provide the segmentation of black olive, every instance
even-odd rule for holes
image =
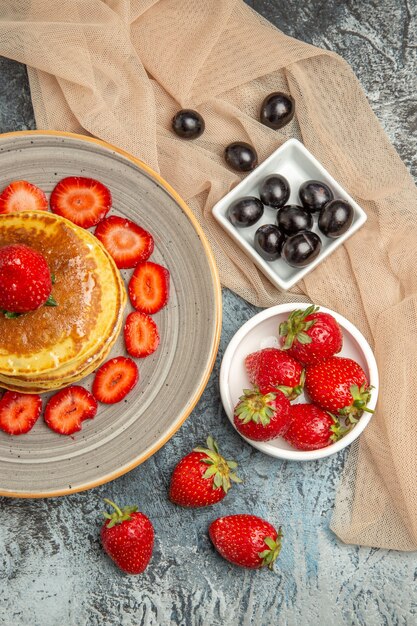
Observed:
[[[322,243],[320,237],[316,234],[310,231],[303,231],[288,238],[284,244],[282,251],[282,256],[287,263],[291,266],[301,268],[306,266],[314,260],[320,253]]]
[[[263,203],[274,208],[280,208],[284,206],[290,197],[290,187],[286,178],[278,174],[273,174],[266,177],[262,182],[260,188],[260,197]]]
[[[203,118],[197,111],[189,109],[183,109],[176,113],[172,120],[172,128],[175,133],[182,138],[187,139],[194,139],[200,136],[204,131],[205,127],[205,123]]]
[[[263,214],[264,208],[262,202],[257,197],[249,196],[234,201],[228,208],[227,214],[230,221],[235,227],[247,227],[251,226],[257,222]]]
[[[353,221],[354,213],[352,206],[346,201],[336,199],[328,203],[320,212],[318,223],[319,228],[327,237],[336,238],[345,233],[350,227]]]
[[[256,251],[267,261],[273,261],[277,259],[281,256],[281,251],[285,240],[285,236],[278,228],[278,227],[272,224],[267,224],[258,228],[255,234],[254,243]]]
[[[224,154],[226,162],[232,169],[239,171],[251,171],[258,165],[258,157],[255,149],[250,145],[244,142],[234,142],[227,146]]]
[[[304,210],[301,206],[295,205],[286,205],[278,211],[277,218],[277,225],[282,232],[289,236],[301,231],[311,229],[313,225],[313,219],[312,215]]]
[[[330,188],[323,182],[315,180],[308,180],[302,184],[299,190],[299,196],[304,209],[312,213],[320,211],[329,201],[333,200],[334,196]]]
[[[263,101],[260,112],[260,121],[264,124],[274,129],[279,129],[288,124],[293,118],[295,110],[295,103],[292,97],[281,92],[274,92],[267,96]]]

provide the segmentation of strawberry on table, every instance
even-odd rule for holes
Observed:
[[[207,439],[207,448],[197,447],[177,464],[172,474],[169,495],[170,500],[176,504],[185,507],[201,507],[211,505],[218,502],[224,498],[231,486],[231,481],[238,483],[242,482],[233,471],[238,466],[235,461],[225,460],[220,454],[216,443],[210,435]]]
[[[3,312],[20,314],[34,310],[45,304],[56,305],[55,301],[51,298],[52,282],[50,271],[45,258],[37,251],[23,244],[13,244],[0,247],[0,308]]]
[[[150,355],[157,349],[160,340],[157,326],[154,320],[146,314],[138,311],[134,311],[127,316],[124,328],[124,335],[127,352],[132,356],[138,358],[143,358]]]
[[[11,435],[20,435],[30,431],[40,416],[42,409],[42,401],[40,396],[35,394],[25,394],[16,392],[6,391],[0,401],[0,429],[5,432]]]
[[[77,225],[84,228],[89,228],[96,225],[106,216],[112,205],[112,197],[109,189],[100,182],[91,178],[79,177],[67,177],[58,182],[51,195],[50,200],[50,207],[53,212],[71,221]]]
[[[120,402],[132,390],[139,380],[139,371],[137,366],[131,358],[119,356],[111,359],[105,362],[97,371],[93,382],[92,393],[97,400],[103,403],[110,404]]]
[[[145,261],[150,257],[154,249],[154,241],[152,235],[141,227],[128,219],[117,216],[111,216],[101,221],[96,228],[94,234],[101,242],[113,258],[116,264],[119,269],[133,268],[140,262]]]
[[[18,180],[11,183],[4,189],[0,195],[0,214],[25,211],[44,210],[48,210],[48,203],[46,195],[40,188],[25,180]]]
[[[277,531],[270,523],[257,516],[245,514],[221,517],[212,522],[209,528],[209,536],[214,546],[223,558],[236,565],[252,569],[267,567],[272,570],[281,548],[282,535],[281,528]]]
[[[371,389],[365,373],[358,363],[349,358],[335,356],[323,362],[307,367],[305,387],[310,399],[321,407],[337,415],[345,417],[354,424],[365,411],[373,413],[367,406],[371,397]]]
[[[291,418],[290,407],[290,403],[286,396],[279,390],[273,393],[261,394],[257,388],[254,388],[249,390],[245,390],[234,410],[234,423],[236,428],[243,436],[256,441],[268,441],[283,435],[289,429]]]
[[[286,321],[280,324],[279,329],[282,349],[287,351],[291,356],[304,365],[308,365],[319,362],[332,356],[342,350],[343,338],[342,331],[339,324],[332,315],[319,311],[319,307],[312,305],[304,310],[294,310]]]
[[[170,275],[168,270],[164,267],[158,264],[149,261],[138,264],[130,280],[128,287],[129,296],[133,307],[137,310],[150,315],[156,313],[160,310],[167,304],[169,297],[169,281]]]
[[[266,348],[250,354],[246,357],[245,362],[246,369],[251,383],[259,388],[260,392],[264,394],[277,389],[281,391],[291,400],[296,398],[303,391],[304,377],[304,371],[302,366],[290,355],[285,351],[274,348]]]
[[[343,437],[350,429],[341,426],[337,418],[326,411],[315,405],[306,403],[300,403],[291,406],[291,411],[292,419],[290,427],[284,435],[284,439],[294,447],[301,450],[314,450],[328,446]]]
[[[44,419],[47,426],[57,433],[64,435],[70,435],[81,430],[83,421],[87,419],[93,419],[97,412],[97,402],[91,393],[81,386],[73,385],[59,391],[50,398],[45,408]]]
[[[103,513],[106,520],[101,529],[101,540],[103,548],[108,555],[121,570],[129,574],[141,574],[146,568],[152,555],[154,540],[154,531],[152,523],[146,515],[138,511],[136,506],[129,506],[121,509],[114,503],[107,499],[103,500],[115,509],[113,513]]]

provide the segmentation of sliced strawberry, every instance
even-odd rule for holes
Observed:
[[[110,209],[112,204],[112,197],[109,189],[100,182],[93,179],[82,177],[68,177],[61,180],[56,186],[52,192],[50,199],[51,210],[55,213],[71,221],[80,227],[87,228],[94,226],[104,218]]]
[[[133,388],[139,380],[139,372],[136,364],[130,358],[124,357],[116,357],[104,363],[98,370],[95,377],[92,390],[93,394],[98,401],[108,404],[116,403],[122,400]]]
[[[130,355],[137,358],[143,358],[151,354],[157,349],[160,340],[157,326],[154,320],[146,314],[138,311],[128,314],[124,329],[124,336],[127,350]]]
[[[159,311],[167,304],[169,297],[169,283],[170,275],[168,270],[162,266],[152,262],[144,262],[138,264],[130,280],[128,287],[129,297],[134,308],[144,313],[153,314]]]
[[[18,435],[26,433],[31,430],[42,412],[42,401],[40,395],[30,394],[25,394],[16,392],[6,391],[0,402],[0,429],[11,435]]]
[[[84,388],[76,385],[62,389],[49,399],[45,409],[44,419],[49,428],[60,434],[69,435],[81,430],[83,421],[87,419],[93,419],[97,412],[97,403],[93,395]]]
[[[48,210],[48,202],[45,193],[38,187],[24,180],[18,180],[11,183],[4,189],[0,195],[0,214],[24,211],[41,210]]]
[[[152,235],[141,227],[128,219],[117,216],[110,216],[102,221],[97,227],[94,234],[102,243],[113,258],[118,268],[123,269],[135,267],[139,262],[147,260],[152,254],[154,247],[154,241]]]

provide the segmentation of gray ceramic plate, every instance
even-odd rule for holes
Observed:
[[[0,495],[19,497],[41,497],[61,495],[90,488],[111,480],[137,466],[162,446],[182,424],[197,402],[206,384],[215,360],[221,328],[221,300],[219,280],[211,250],[195,218],[180,197],[157,175],[145,165],[124,152],[97,140],[64,133],[36,131],[0,134],[0,190],[13,180],[25,179],[41,187],[48,195],[60,179],[72,175],[81,175],[98,179],[110,188],[113,196],[113,208],[110,214],[120,214],[137,222],[155,236],[155,249],[152,260],[167,267],[171,274],[171,296],[168,306],[155,316],[161,334],[161,343],[154,355],[137,361],[140,372],[140,382],[121,404],[100,406],[96,419],[84,422],[83,429],[72,437],[61,436],[49,430],[40,418],[32,430],[25,435],[11,437],[0,431]],[[110,356],[125,354],[124,341],[121,335]],[[92,377],[87,377],[82,384],[91,389]],[[122,273],[127,280],[132,272],[127,270]]]

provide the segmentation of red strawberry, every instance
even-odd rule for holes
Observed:
[[[220,454],[216,443],[210,435],[207,439],[207,448],[197,447],[177,464],[172,474],[169,495],[170,500],[178,505],[186,507],[201,507],[213,504],[223,499],[232,485],[230,481],[238,483],[242,482],[233,471],[238,465],[233,461],[226,461]]]
[[[68,177],[61,180],[56,186],[52,192],[50,199],[51,210],[55,213],[71,221],[80,227],[87,228],[94,226],[104,218],[110,209],[112,204],[112,197],[110,191],[100,182],[93,179],[82,177]]]
[[[38,309],[42,304],[57,305],[53,299],[48,300],[52,289],[51,275],[45,258],[37,251],[23,244],[12,244],[0,248],[0,310],[19,314]]]
[[[160,340],[157,326],[153,319],[144,313],[137,311],[128,314],[125,324],[124,331],[124,336],[127,350],[130,355],[137,358],[143,358],[153,353],[157,348]]]
[[[147,260],[152,254],[154,247],[154,241],[151,234],[130,220],[117,216],[110,216],[102,221],[97,226],[94,234],[102,243],[113,258],[118,268],[122,269],[135,267],[139,262]]]
[[[312,401],[328,411],[346,417],[353,423],[362,415],[363,411],[374,412],[366,407],[371,397],[369,382],[361,366],[352,359],[341,357],[332,357],[325,361],[307,368],[305,386],[308,394]]]
[[[280,324],[279,331],[281,338],[282,349],[287,350],[290,355],[304,365],[314,364],[330,357],[342,350],[343,338],[341,328],[333,316],[327,313],[319,312],[319,307],[312,305],[304,310],[296,310],[291,313],[287,321]]]
[[[152,262],[144,262],[138,264],[130,280],[128,287],[128,291],[131,302],[134,308],[144,313],[153,314],[159,311],[167,304],[169,297],[169,271],[160,265]]]
[[[215,547],[222,557],[234,564],[246,568],[256,569],[266,566],[272,570],[274,563],[280,552],[282,536],[281,527],[277,532],[271,524],[257,516],[244,514],[221,517],[212,522],[209,528],[209,536]]]
[[[18,180],[11,183],[4,189],[0,195],[0,214],[10,213],[23,211],[44,210],[48,210],[48,202],[45,193],[38,187],[24,180]]]
[[[291,406],[292,421],[289,430],[284,434],[284,438],[294,447],[301,450],[313,450],[325,447],[338,440],[348,432],[350,428],[343,428],[335,417],[322,409],[312,404],[303,404],[301,403]]]
[[[292,357],[285,351],[274,348],[266,348],[248,355],[245,360],[246,369],[251,383],[259,388],[260,392],[264,394],[277,389],[281,391],[291,400],[297,397],[303,391],[304,377],[304,372],[302,366]]]
[[[42,410],[42,401],[40,395],[19,393],[15,392],[7,391],[0,401],[0,429],[11,435],[18,435],[26,433],[33,427],[40,415]]]
[[[289,428],[291,416],[290,411],[290,402],[281,391],[262,395],[257,388],[249,390],[244,390],[244,395],[240,397],[240,401],[235,408],[234,413],[234,423],[237,429],[241,434],[249,439],[260,441],[268,441],[284,434]]]
[[[58,433],[64,435],[70,435],[81,430],[83,421],[87,419],[93,419],[97,412],[97,400],[85,388],[75,385],[63,389],[59,391],[50,398],[46,406],[44,414],[44,419],[49,428]]]
[[[137,383],[139,379],[139,372],[136,364],[130,358],[124,357],[116,357],[107,361],[100,367],[96,373],[92,389],[92,393],[97,400],[103,403],[110,404],[120,402],[130,392]]]
[[[116,510],[112,514],[104,513],[107,520],[101,528],[101,540],[103,548],[108,555],[121,570],[129,574],[141,574],[146,568],[152,555],[154,540],[154,531],[152,523],[147,516],[137,510],[136,506],[120,508],[110,500],[105,498],[105,502],[112,506]]]

